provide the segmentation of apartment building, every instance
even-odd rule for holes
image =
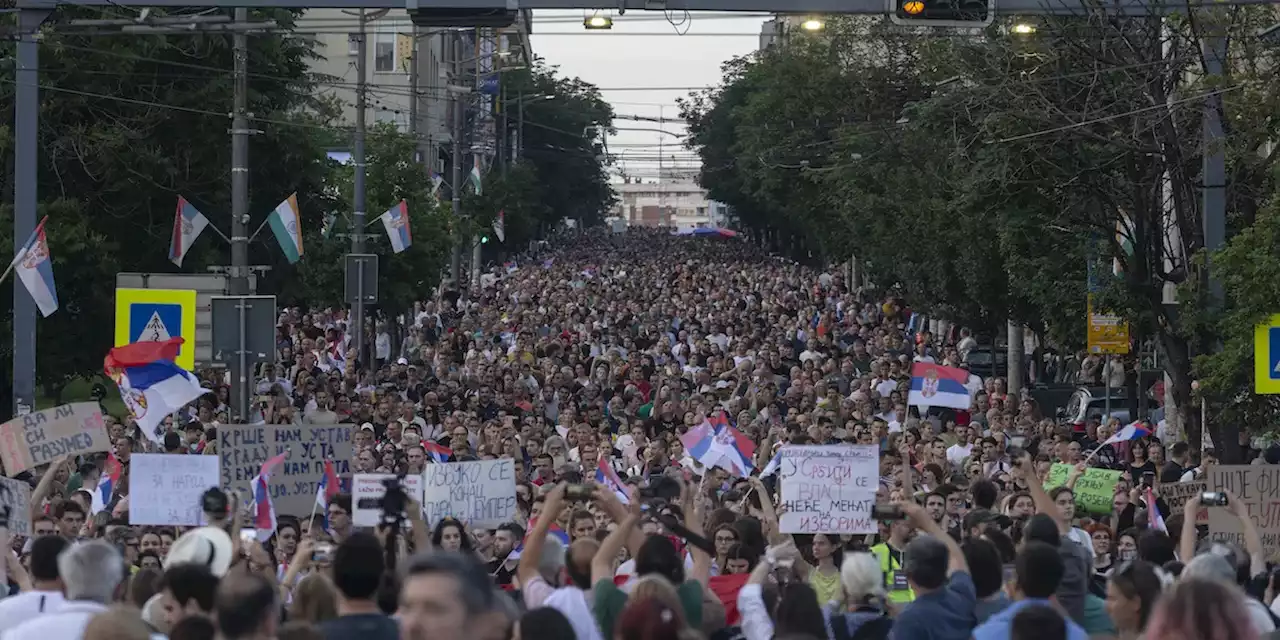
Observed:
[[[723,227],[729,224],[731,213],[726,205],[708,199],[706,191],[691,178],[677,178],[648,182],[631,179],[613,185],[618,197],[618,202],[611,215],[625,222],[629,226],[660,226],[684,229],[703,227]]]
[[[454,30],[414,26],[405,10],[366,11],[366,123],[393,123],[401,130],[418,136],[420,159],[434,171],[446,172],[452,143],[452,115],[449,85],[480,88],[495,81],[503,60],[525,65],[531,56],[526,15],[509,28],[498,31],[490,29],[462,31],[460,60],[453,60]],[[311,71],[324,77],[318,91],[335,99],[341,108],[343,124],[355,123],[357,98],[358,15],[355,10],[331,9],[310,9],[298,21],[298,31],[315,34],[319,58],[311,61]],[[496,146],[492,116],[493,99],[478,90],[466,99],[464,152],[482,152],[491,157]],[[450,77],[455,61],[460,65],[460,77]]]

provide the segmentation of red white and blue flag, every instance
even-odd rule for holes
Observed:
[[[259,474],[250,481],[253,497],[253,519],[258,541],[265,542],[274,534],[277,527],[277,518],[271,498],[269,486],[269,479],[272,471],[286,460],[290,452],[286,450],[262,463]]]
[[[969,372],[961,368],[940,366],[932,363],[918,362],[912,365],[910,390],[908,396],[908,404],[912,406],[933,407],[946,407],[963,410],[969,409],[971,405],[970,390],[965,386],[969,379]]]
[[[743,478],[751,473],[754,467],[752,461],[755,451],[755,445],[750,439],[729,424],[723,413],[717,413],[681,437],[686,450],[693,459],[708,468],[717,466]]]
[[[337,476],[334,465],[333,460],[325,460],[323,468],[323,473],[320,480],[317,485],[316,504],[320,510],[327,514],[327,508],[332,498],[340,492],[340,482]]]
[[[198,237],[209,224],[208,219],[184,198],[179,195],[171,239],[171,246],[169,252],[169,260],[181,268],[183,260]]]
[[[124,402],[138,426],[147,437],[158,444],[163,444],[163,435],[157,432],[165,417],[210,391],[202,387],[198,378],[174,363],[184,341],[180,336],[161,342],[144,341],[113,348],[104,359],[104,371],[116,384]]]
[[[598,462],[595,477],[596,482],[603,487],[607,488],[613,492],[623,504],[629,504],[629,497],[627,493],[623,482],[616,472],[603,456]]]
[[[407,208],[407,202],[403,200],[380,216],[382,222],[387,233],[393,252],[397,254],[406,250],[412,243],[409,214]]]
[[[1146,489],[1146,498],[1149,528],[1163,532],[1168,533],[1167,527],[1160,511],[1152,487]]]
[[[56,311],[59,306],[48,244],[45,232],[46,215],[38,224],[25,244],[15,255],[11,262],[10,267],[32,297],[43,317],[47,317]]]
[[[421,443],[428,455],[435,463],[444,463],[448,462],[453,453],[450,448],[432,441],[425,440]]]
[[[118,485],[120,476],[122,472],[122,466],[114,454],[109,452],[96,489],[92,495],[91,514],[95,515],[104,510],[111,501],[115,487]]]
[[[1107,445],[1136,440],[1150,435],[1150,431],[1141,423],[1136,421],[1121,428],[1112,436],[1103,443],[1103,446]]]

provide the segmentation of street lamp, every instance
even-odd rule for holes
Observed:
[[[584,19],[583,25],[586,30],[610,30],[613,25],[611,17],[595,14]]]
[[[1017,23],[1012,26],[1010,30],[1013,34],[1020,35],[1031,35],[1036,33],[1037,29],[1035,25],[1027,23]]]
[[[804,31],[813,32],[820,31],[825,29],[825,22],[817,17],[810,17],[801,22],[801,27]]]

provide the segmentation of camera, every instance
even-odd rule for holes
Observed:
[[[905,514],[900,506],[893,504],[874,504],[872,508],[871,519],[879,521],[895,521],[905,519]]]
[[[326,563],[330,561],[333,548],[332,543],[319,543],[315,545],[312,557],[312,562],[321,562]]]
[[[660,499],[669,502],[677,500],[681,493],[680,484],[674,479],[668,476],[663,475],[659,476],[651,476],[651,480],[648,486],[642,486],[639,490],[639,497],[643,500],[651,500]]]
[[[1206,492],[1201,494],[1200,499],[1201,504],[1206,506],[1225,507],[1229,505],[1229,498],[1224,492]]]
[[[592,500],[594,493],[594,489],[592,485],[574,483],[567,485],[565,492],[565,498],[571,501],[582,502]]]
[[[401,478],[397,476],[382,481],[382,483],[386,491],[381,500],[382,512],[382,523],[387,524],[398,524],[403,522],[405,511],[408,505],[408,497],[403,488]]]

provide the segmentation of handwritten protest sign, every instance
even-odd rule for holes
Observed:
[[[1160,485],[1158,489],[1159,496],[1168,505],[1169,513],[1163,514],[1165,518],[1178,514],[1184,514],[1186,502],[1191,498],[1208,491],[1208,483],[1203,481],[1166,483]],[[1203,508],[1198,512],[1197,524],[1207,524],[1207,510]]]
[[[1204,478],[1210,492],[1230,491],[1244,504],[1262,539],[1263,546],[1272,558],[1280,554],[1280,466],[1266,465],[1230,465],[1209,467]],[[1238,520],[1229,508],[1211,507],[1207,509],[1211,540],[1235,543],[1244,546],[1243,531]]]
[[[350,475],[351,439],[353,425],[260,425],[224,425],[218,428],[218,450],[221,463],[221,481],[223,488],[229,490],[248,489],[248,482],[259,473],[262,463],[285,450],[290,450],[289,458],[270,476],[269,487],[277,514],[305,517],[310,513],[326,459],[333,460],[337,475]]]
[[[130,465],[130,492],[129,525],[166,525],[197,526],[204,523],[200,497],[208,489],[219,486],[221,472],[218,459],[214,456],[174,454],[132,454]]]
[[[396,476],[389,474],[355,474],[352,478],[353,522],[354,526],[371,527],[380,524],[383,513],[383,499],[386,493],[385,482]],[[402,487],[408,497],[421,502],[423,497],[423,477],[419,475],[406,475],[402,481]]]
[[[1077,509],[1093,514],[1107,514],[1113,511],[1115,490],[1123,471],[1089,467],[1077,481],[1073,489]],[[1051,467],[1044,484],[1046,490],[1065,485],[1073,464],[1055,463]]]
[[[31,536],[30,498],[32,488],[26,482],[0,477],[0,526],[6,523],[10,533],[18,535]]]
[[[427,465],[423,474],[424,494],[423,506],[426,522],[431,525],[446,517],[454,517],[473,527],[493,528],[513,518],[516,507],[514,461],[508,459]]]
[[[100,408],[96,402],[68,404],[18,417],[0,426],[0,459],[7,475],[12,476],[29,469],[51,462],[61,456],[106,451],[110,445]]]
[[[828,446],[787,446],[780,449],[782,455],[779,470],[782,504],[786,507],[780,522],[781,533],[804,533],[861,534],[877,532],[877,524],[871,516],[879,483],[879,447],[863,445],[855,446],[832,445]]]

